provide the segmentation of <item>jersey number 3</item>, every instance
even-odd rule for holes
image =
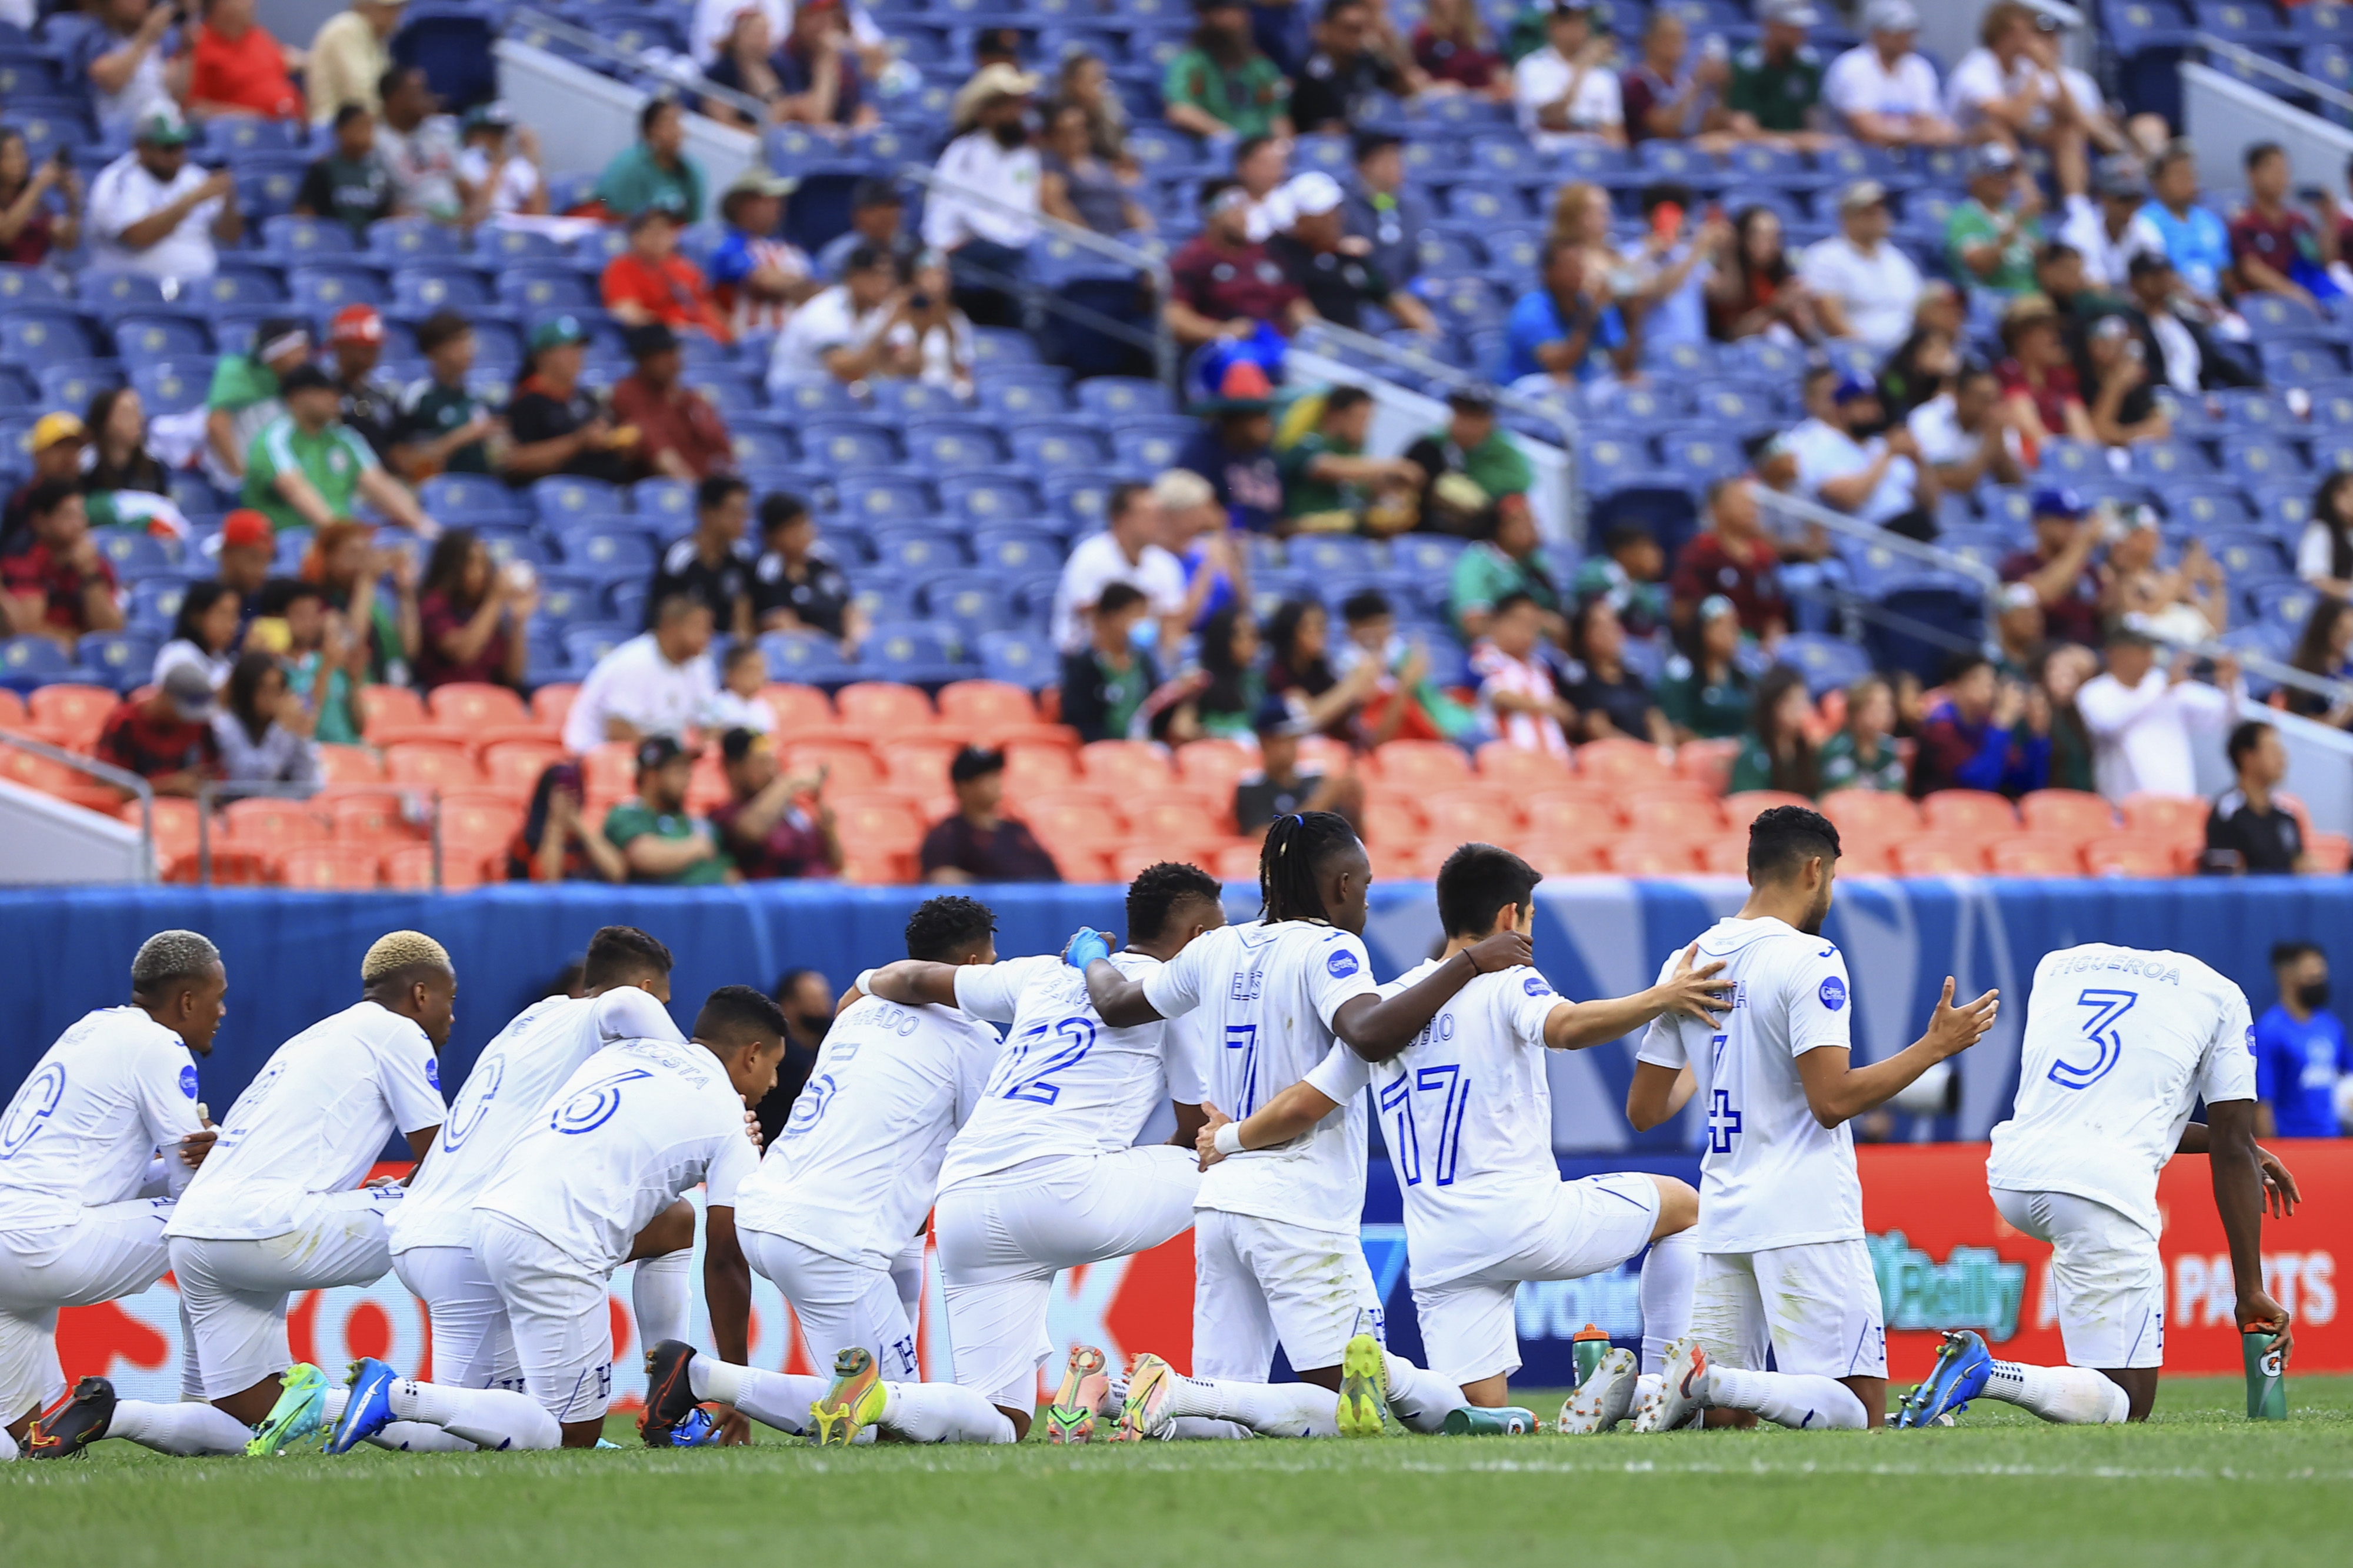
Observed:
[[[2109,1073],[2120,1058],[2124,1045],[2115,1025],[2137,1002],[2137,993],[2089,988],[2079,994],[2078,1005],[2089,1012],[2082,1028],[2084,1035],[2098,1049],[2093,1061],[2081,1065],[2063,1059],[2054,1059],[2046,1075],[2049,1080],[2070,1091],[2086,1089]]]

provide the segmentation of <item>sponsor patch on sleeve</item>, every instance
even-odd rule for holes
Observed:
[[[1525,993],[1532,997],[1551,994],[1553,991],[1542,975],[1531,975],[1523,981]]]
[[[1819,996],[1823,1007],[1833,1012],[1840,1010],[1847,1002],[1847,988],[1842,979],[1832,974],[1822,981],[1819,989]]]
[[[178,1082],[180,1089],[186,1098],[194,1100],[198,1095],[198,1076],[194,1065],[183,1067],[179,1074]]]
[[[1359,965],[1353,952],[1342,947],[1334,951],[1327,956],[1326,966],[1329,975],[1338,979],[1345,979],[1357,973]]]
[[[425,1075],[429,1085],[438,1092],[441,1088],[438,1078],[438,1058],[428,1058],[425,1069]]]

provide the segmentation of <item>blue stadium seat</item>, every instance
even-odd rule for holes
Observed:
[[[2202,477],[2214,471],[2211,464],[2194,443],[2177,441],[2135,443],[2127,449],[2134,473],[2147,476],[2151,483],[2165,484],[2175,479]]]
[[[124,315],[112,328],[112,342],[120,357],[133,363],[172,357],[203,356],[216,352],[213,335],[207,325],[180,315]]]
[[[2344,346],[2312,338],[2267,341],[2258,345],[2265,380],[2274,385],[2286,387],[2308,387],[2316,384],[2342,378],[2348,374]]]
[[[72,311],[19,306],[0,316],[0,363],[35,370],[47,364],[91,358],[98,353],[82,318]]]
[[[1390,542],[1392,570],[1398,574],[1433,582],[1450,579],[1457,559],[1467,545],[1467,541],[1446,534],[1418,532],[1400,535]]]
[[[960,535],[925,527],[874,528],[870,535],[879,566],[908,576],[962,569],[970,563]]]
[[[1319,579],[1342,576],[1376,577],[1387,573],[1388,563],[1376,542],[1349,534],[1302,534],[1290,541],[1287,552],[1292,569]]]
[[[76,668],[57,643],[43,636],[21,636],[0,640],[0,685],[24,691],[44,684],[70,679]]]
[[[1139,416],[1174,415],[1176,411],[1170,391],[1157,383],[1136,378],[1101,375],[1080,382],[1075,389],[1080,407],[1117,423]]]
[[[990,475],[954,475],[942,478],[936,486],[945,510],[974,524],[1008,523],[1050,525],[1050,521],[1039,518],[1041,503],[1034,487],[1027,481]]]
[[[1783,417],[1771,395],[1765,387],[1745,382],[1717,381],[1702,383],[1692,388],[1694,415],[1717,433],[1738,434],[1777,426]]]
[[[2155,488],[2156,498],[2173,528],[2200,533],[2216,529],[2243,526],[2251,517],[2243,489],[2227,480],[2170,476]]]
[[[935,472],[952,472],[996,466],[1005,460],[1005,450],[987,422],[977,419],[929,419],[909,425],[902,435],[909,463],[917,468]]]
[[[308,265],[332,258],[352,256],[358,248],[348,229],[333,220],[316,217],[283,215],[264,218],[261,226],[264,253],[283,266]]]
[[[621,577],[643,577],[652,573],[659,553],[654,540],[642,529],[608,522],[565,531],[559,535],[566,566],[607,581]]]
[[[2242,493],[2253,510],[2258,525],[2292,546],[2300,538],[2309,520],[2312,486],[2305,482],[2288,481],[2276,484],[2248,486]]]
[[[983,634],[975,641],[981,672],[985,679],[1008,683],[1034,691],[1056,683],[1060,674],[1060,662],[1051,646],[1043,637],[1012,631]]]
[[[1505,182],[1484,179],[1461,179],[1436,189],[1443,209],[1449,217],[1497,226],[1522,222],[1535,216],[1520,187]]]
[[[2017,546],[2005,531],[1984,524],[1941,525],[1936,543],[1937,548],[1990,572],[1998,573],[2000,563]]]
[[[1009,436],[1016,460],[1041,472],[1100,469],[1109,459],[1099,438],[1090,432],[1068,427],[1044,428],[1036,426],[1016,427]]]
[[[939,622],[878,622],[860,648],[859,666],[873,679],[900,680],[908,684],[934,687],[967,677],[973,671],[958,658],[953,628]]]
[[[126,623],[131,628],[167,634],[175,620],[185,591],[195,578],[156,573],[142,577],[132,586],[130,603],[126,610]]]
[[[182,559],[177,545],[144,531],[124,527],[103,527],[90,531],[101,554],[112,564],[120,579],[130,580],[153,573],[173,571]]]
[[[949,389],[921,381],[900,378],[883,378],[871,384],[877,410],[903,421],[917,420],[965,414],[969,406]]]
[[[152,673],[156,640],[128,632],[89,633],[76,640],[76,662],[80,668],[99,674],[102,683],[121,692],[147,683]]]
[[[2235,301],[2257,343],[2325,335],[2328,324],[2318,312],[2302,301],[2282,295],[2248,291]]]
[[[2319,592],[2310,584],[2293,580],[2274,582],[2259,586],[2251,596],[2251,613],[2261,621],[2287,626],[2299,634],[2322,599]]]
[[[167,296],[160,281],[139,274],[116,272],[101,274],[84,273],[78,280],[76,291],[80,306],[106,321],[134,311],[170,311],[174,296]]]
[[[650,582],[640,575],[629,575],[607,584],[604,596],[612,622],[642,628],[646,623],[646,603],[650,588]]]
[[[1696,483],[1745,472],[1749,461],[1737,441],[1729,437],[1690,432],[1678,432],[1661,436],[1660,442],[1663,468]]]
[[[572,520],[610,517],[625,510],[619,488],[601,480],[569,475],[556,475],[533,482],[528,489],[533,511],[543,522],[562,525]]]
[[[548,564],[552,555],[527,523],[519,522],[508,524],[477,524],[474,531],[496,562],[502,564],[522,561],[536,568]]]
[[[814,632],[766,633],[759,640],[772,681],[819,685],[838,685],[860,678],[860,670],[842,658],[837,641]]]
[[[246,115],[234,115],[212,119],[203,123],[202,148],[207,160],[233,161],[252,153],[301,154],[305,150],[306,127],[293,122],[261,119]]]
[[[482,265],[495,269],[541,262],[562,262],[569,258],[569,250],[563,243],[543,233],[486,225],[477,231],[475,251]]]
[[[1016,577],[1059,570],[1064,555],[1062,542],[1056,535],[1029,527],[1001,527],[978,530],[972,537],[973,552],[980,567],[1004,577]]]
[[[2060,477],[2063,483],[2108,473],[2105,448],[2095,444],[2052,437],[2042,442],[2039,463],[2042,475]]]
[[[1059,375],[994,375],[982,378],[976,391],[981,410],[1004,421],[1042,417],[1064,413],[1070,405]]]
[[[120,364],[112,361],[81,361],[53,364],[37,372],[38,397],[43,407],[79,415],[99,392],[121,384],[124,379]]]
[[[807,461],[841,474],[893,467],[900,461],[896,444],[888,431],[875,426],[836,419],[811,420],[801,427],[799,445]]]
[[[921,598],[923,612],[928,618],[953,626],[967,645],[983,634],[1013,628],[1014,614],[1003,577],[988,572],[956,572],[933,576],[923,584]]]
[[[1157,471],[1173,467],[1191,432],[1167,429],[1131,427],[1115,432],[1113,441],[1114,458],[1122,467]]]
[[[603,614],[604,582],[591,575],[560,571],[544,571],[539,576],[536,624],[561,628],[595,620]]]
[[[0,309],[10,309],[21,304],[52,304],[70,307],[74,298],[57,275],[46,269],[12,265],[0,266]]]
[[[1073,537],[1092,531],[1105,524],[1108,492],[1116,477],[1099,474],[1056,472],[1044,475],[1040,486],[1048,512],[1066,519]]]
[[[423,217],[396,217],[371,223],[366,233],[365,252],[373,263],[392,269],[463,257],[467,248],[459,232]]]
[[[924,578],[894,574],[868,573],[852,577],[850,601],[870,625],[883,622],[903,622],[923,619],[919,598]]]
[[[511,267],[497,273],[495,293],[501,303],[512,309],[531,312],[596,310],[602,306],[596,282],[572,268],[548,265],[523,267]]]
[[[485,474],[443,473],[426,479],[419,488],[419,499],[428,513],[446,525],[469,525],[476,523],[506,521],[527,522],[532,515],[510,487]]]
[[[1785,637],[1777,649],[1775,662],[1798,669],[1805,677],[1809,692],[1817,699],[1831,690],[1840,689],[1872,672],[1873,665],[1869,653],[1858,644],[1825,635],[1799,632]]]
[[[773,406],[803,418],[839,416],[854,416],[864,412],[864,406],[845,384],[828,379],[821,381],[793,382],[775,389],[772,394]]]
[[[691,529],[694,524],[696,486],[686,480],[664,478],[639,480],[628,487],[631,514],[666,536]]]
[[[478,272],[459,264],[406,266],[394,275],[393,309],[424,315],[442,309],[461,309],[472,314],[491,304],[495,293]]]
[[[2226,440],[2221,450],[2225,471],[2242,477],[2252,485],[2290,479],[2304,472],[2306,466],[2293,446],[2260,436]]]
[[[559,634],[558,641],[565,653],[566,665],[582,677],[620,644],[638,635],[641,627],[638,622],[615,620],[569,626]]]
[[[297,310],[319,316],[328,316],[352,303],[383,304],[385,292],[381,276],[370,268],[348,265],[301,265],[294,268],[289,274],[289,294]]]
[[[884,475],[866,476],[846,476],[837,484],[838,505],[844,517],[861,521],[871,530],[917,522],[934,517],[938,510],[925,485],[918,479]]]
[[[2291,563],[2274,537],[2250,530],[2219,531],[2203,537],[2208,551],[2233,584],[2286,573]]]

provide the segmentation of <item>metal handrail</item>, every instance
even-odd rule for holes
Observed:
[[[2337,87],[2255,53],[2236,43],[2200,30],[2192,36],[2197,46],[2208,54],[2220,56],[2242,68],[2268,76],[2301,93],[2353,114],[2353,97]]]
[[[310,802],[331,789],[399,795],[406,811],[412,802],[424,801],[432,856],[432,887],[438,890],[445,887],[441,823],[441,792],[438,786],[366,782],[340,785],[269,781],[203,780],[198,785],[198,882],[206,887],[212,883],[211,820],[217,803],[232,798],[279,798]]]
[[[636,71],[659,78],[691,92],[697,97],[725,102],[759,123],[764,123],[769,107],[756,97],[710,80],[681,56],[654,59],[625,48],[604,37],[527,6],[512,12],[510,26],[527,27]]]
[[[140,804],[144,883],[156,881],[153,811],[154,793],[147,779],[89,756],[17,733],[0,731],[0,745],[13,747],[86,773],[104,784],[131,793]]]

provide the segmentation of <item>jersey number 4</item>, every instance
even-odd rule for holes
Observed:
[[[2046,1074],[2049,1080],[2066,1089],[2084,1090],[2108,1074],[2121,1058],[2123,1043],[2115,1025],[2137,1002],[2137,993],[2088,988],[2079,994],[2078,1005],[2089,1012],[2082,1026],[2084,1037],[2097,1047],[2094,1060],[2081,1065],[2063,1059],[2055,1059]]]
[[[1459,1151],[1467,1108],[1469,1082],[1456,1063],[1421,1067],[1409,1077],[1401,1077],[1382,1089],[1378,1100],[1383,1114],[1395,1114],[1397,1160],[1407,1186],[1419,1185],[1424,1176],[1413,1096],[1421,1094],[1425,1105],[1435,1100],[1439,1119],[1433,1142],[1436,1153],[1434,1185],[1452,1185],[1459,1165]]]

